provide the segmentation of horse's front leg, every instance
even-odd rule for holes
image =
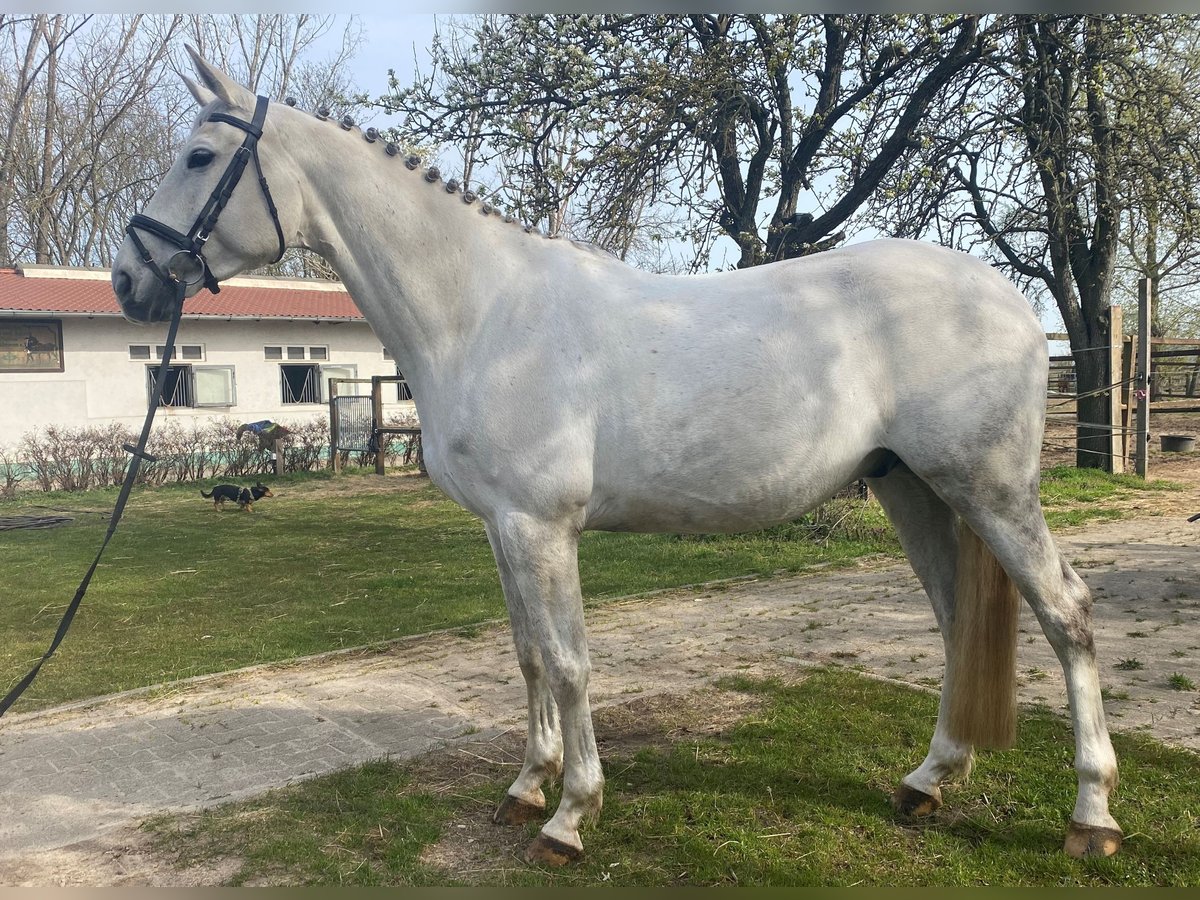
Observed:
[[[598,815],[602,804],[603,776],[593,731],[588,695],[589,663],[577,562],[578,532],[570,521],[548,521],[523,513],[509,513],[497,519],[496,536],[524,610],[524,622],[540,655],[541,669],[556,704],[561,726],[563,761],[562,798],[557,810],[525,852],[526,861],[560,865],[579,858],[583,851],[578,829],[583,820]]]
[[[528,709],[527,741],[523,767],[493,816],[498,824],[515,825],[541,818],[545,810],[545,799],[542,789],[543,784],[556,778],[562,770],[563,748],[559,725],[557,707],[546,678],[540,650],[518,584],[495,527],[488,525],[487,532],[497,564],[511,625],[519,665],[527,687]]]

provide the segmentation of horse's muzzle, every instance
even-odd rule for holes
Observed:
[[[136,271],[132,273],[125,267],[119,265],[114,267],[112,275],[112,287],[123,314],[128,321],[137,324],[145,324],[170,320],[174,297],[157,279]]]

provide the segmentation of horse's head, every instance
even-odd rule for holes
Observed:
[[[284,250],[284,237],[267,184],[270,171],[260,164],[256,144],[266,113],[266,102],[239,85],[188,47],[201,84],[184,77],[188,89],[203,108],[180,154],[141,215],[134,217],[112,266],[112,285],[127,320],[143,323],[169,319],[176,294],[176,279],[187,284],[186,297],[197,293],[204,284],[215,290],[218,281],[277,259]]]

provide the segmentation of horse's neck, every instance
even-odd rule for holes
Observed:
[[[421,169],[409,170],[400,156],[387,156],[380,142],[368,143],[357,130],[347,132],[330,123],[291,112],[288,125],[299,130],[291,153],[300,172],[302,205],[299,227],[301,244],[323,256],[339,274],[353,298],[417,392],[435,381],[455,377],[464,364],[464,348],[471,346],[496,297],[497,269],[501,270],[508,288],[520,295],[521,259],[536,238],[522,233],[520,227],[480,216],[480,204],[466,205],[459,195],[447,195],[442,182],[428,183]]]

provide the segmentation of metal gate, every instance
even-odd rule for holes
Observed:
[[[385,452],[379,451],[387,446],[387,436],[403,435],[405,439],[405,464],[411,460],[409,454],[415,452],[416,461],[421,472],[426,472],[421,445],[421,427],[417,426],[387,426],[383,424],[382,386],[384,382],[397,384],[407,392],[407,386],[402,375],[392,376],[373,376],[369,379],[351,378],[328,378],[328,391],[330,406],[330,463],[334,473],[341,472],[342,454],[349,451],[355,451],[375,454],[376,474],[385,475]],[[340,397],[339,388],[351,384],[371,384],[370,396],[349,395]]]
[[[336,418],[336,426],[331,430],[336,437],[336,444],[333,448],[334,452],[341,451],[362,451],[367,452],[375,450],[375,424],[371,396],[337,396],[332,399]]]

